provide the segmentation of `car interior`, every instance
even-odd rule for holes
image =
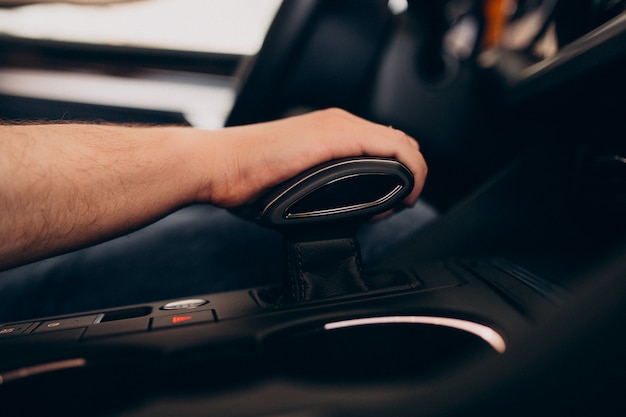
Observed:
[[[282,0],[274,3],[258,50],[204,51],[25,37],[3,32],[0,36],[0,116],[4,120],[92,120],[121,123],[178,124],[215,128],[267,121],[322,108],[340,107],[369,120],[401,129],[417,139],[430,168],[427,184],[420,198],[435,208],[438,216],[393,245],[365,269],[360,263],[357,232],[369,218],[396,206],[413,187],[411,173],[395,159],[365,157],[328,161],[269,191],[253,204],[236,209],[236,214],[278,232],[286,239],[285,252],[278,255],[288,271],[277,284],[49,316],[16,318],[0,324],[0,411],[3,415],[297,417],[376,416],[617,416],[626,413],[623,390],[626,386],[626,141],[623,128],[626,94],[626,0],[594,0]],[[119,103],[100,93],[88,96],[90,88],[107,77],[169,98]],[[84,75],[86,97],[66,95],[65,76],[80,84]],[[197,110],[212,95],[220,99]]]

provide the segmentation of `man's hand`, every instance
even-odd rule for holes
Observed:
[[[375,156],[396,158],[405,164],[414,174],[416,186],[405,202],[409,207],[415,203],[423,187],[427,171],[427,167],[417,142],[399,130],[375,124],[338,109],[330,109],[267,123],[224,129],[214,141],[205,142],[212,166],[208,167],[210,173],[201,186],[198,199],[227,207],[237,206],[251,201],[266,189],[292,177],[301,172],[318,164],[334,159],[353,156]],[[196,161],[200,166],[208,161]]]

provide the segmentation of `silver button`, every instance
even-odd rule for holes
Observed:
[[[170,302],[160,308],[163,310],[171,310],[188,309],[192,309],[204,305],[208,303],[208,301],[203,299],[184,299],[186,300],[181,300]]]

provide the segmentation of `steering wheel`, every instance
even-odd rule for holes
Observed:
[[[295,108],[315,108],[338,106],[355,111],[358,106],[360,88],[366,80],[377,56],[391,19],[386,0],[294,0],[283,2],[278,11],[259,52],[250,63],[234,105],[226,122],[227,126],[255,123],[279,118]]]

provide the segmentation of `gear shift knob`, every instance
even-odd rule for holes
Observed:
[[[359,247],[354,235],[358,228],[371,217],[397,207],[413,188],[414,180],[411,171],[398,161],[389,158],[358,157],[330,161],[306,171],[270,190],[251,205],[238,209],[238,214],[251,218],[261,224],[279,230],[287,239],[288,273],[282,289],[282,302],[309,301],[367,291],[371,288],[362,270]]]
[[[396,207],[412,190],[414,182],[412,173],[401,163],[393,159],[370,157],[354,157],[327,162],[310,169],[270,190],[252,206],[248,206],[248,216],[252,215],[258,223],[277,229],[289,235],[322,235],[328,238],[352,233],[365,221],[375,215]]]

